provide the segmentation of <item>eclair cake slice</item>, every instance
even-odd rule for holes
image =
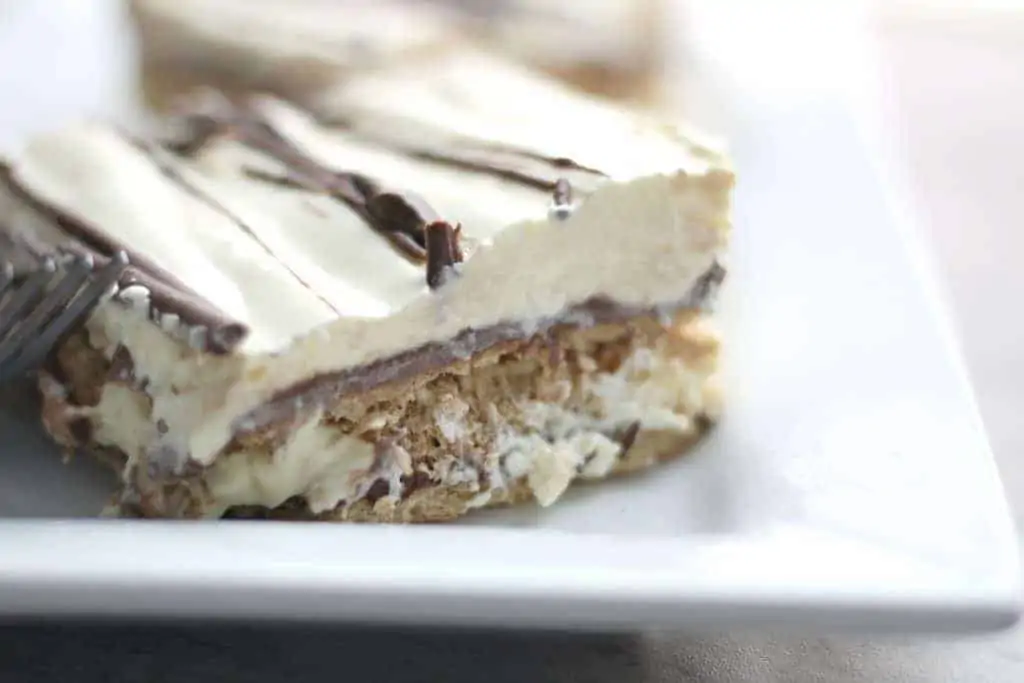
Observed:
[[[0,171],[0,223],[10,239],[39,251],[55,247],[91,254],[99,263],[123,251],[132,263],[117,289],[59,349],[40,377],[46,427],[61,444],[93,450],[121,472],[118,512],[149,517],[201,518],[264,515],[351,521],[435,521],[451,519],[483,506],[530,501],[552,505],[572,482],[643,468],[685,451],[717,417],[721,408],[716,376],[719,341],[709,316],[725,267],[733,175],[725,158],[676,124],[652,121],[489,58],[441,57],[353,79],[305,112],[270,97],[205,101],[157,135],[141,137],[109,125],[85,122],[33,140]]]
[[[234,92],[261,90],[304,105],[323,89],[362,71],[387,67],[443,51],[480,47],[553,75],[577,87],[606,95],[649,101],[656,99],[665,64],[670,22],[663,0],[342,0],[126,0],[139,49],[141,87],[148,103],[160,110],[197,87],[211,86]]]

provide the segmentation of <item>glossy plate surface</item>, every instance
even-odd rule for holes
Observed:
[[[722,425],[692,456],[639,476],[575,490],[554,508],[484,512],[459,525],[414,528],[256,523],[149,523],[89,520],[111,491],[111,476],[84,458],[64,466],[39,429],[25,388],[7,389],[0,405],[0,613],[64,613],[336,619],[610,629],[630,627],[785,624],[882,630],[961,631],[998,628],[1017,618],[1017,551],[998,476],[920,244],[894,210],[849,102],[830,88],[748,88],[740,62],[721,61],[727,124],[741,181],[737,192],[735,249],[721,314],[729,336],[728,369],[731,403]],[[55,3],[20,11],[0,22],[0,57],[6,63],[28,63],[25,27],[52,24],[69,40],[56,70],[78,68],[84,80],[32,105],[31,77],[3,70],[0,85],[27,94],[0,110],[0,142],[9,147],[28,131],[83,113],[122,113],[127,75],[112,47],[121,28],[114,3]]]

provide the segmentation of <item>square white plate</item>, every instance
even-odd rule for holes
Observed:
[[[916,240],[894,215],[846,102],[823,88],[766,103],[765,92],[744,95],[742,69],[733,75],[733,148],[741,179],[736,198],[736,233],[731,279],[722,305],[729,338],[730,409],[718,430],[691,456],[637,477],[576,489],[554,508],[483,512],[461,525],[413,528],[232,522],[205,524],[76,520],[95,513],[110,491],[111,476],[84,458],[65,466],[38,429],[28,390],[15,388],[0,398],[0,517],[0,613],[266,617],[612,629],[630,627],[788,625],[915,631],[999,629],[1017,619],[1017,550],[1002,491],[964,373]],[[114,3],[94,3],[94,16],[67,34],[70,40],[89,26],[93,46],[116,42]]]

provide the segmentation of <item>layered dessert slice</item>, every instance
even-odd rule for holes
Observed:
[[[650,121],[488,60],[442,59],[351,80],[308,113],[274,98],[208,99],[159,134],[144,138],[101,123],[80,124],[32,141],[0,171],[0,223],[12,242],[89,253],[100,262],[124,252],[131,263],[117,290],[57,352],[40,377],[46,427],[62,445],[95,451],[123,476],[116,508],[127,515],[192,518],[267,514],[332,520],[433,521],[455,518],[478,507],[534,500],[549,506],[574,482],[642,468],[683,452],[713,423],[721,408],[715,373],[719,342],[708,314],[723,275],[733,176],[722,156],[674,124]]]
[[[536,67],[586,89],[608,95],[649,99],[655,91],[664,61],[663,0],[336,0],[128,0],[140,48],[143,90],[149,103],[161,109],[196,87],[211,86],[226,91],[264,91],[304,104],[322,89],[355,72],[389,65],[443,50],[457,50],[472,44]]]

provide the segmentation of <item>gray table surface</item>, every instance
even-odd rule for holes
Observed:
[[[712,683],[737,681],[1014,682],[1024,681],[1024,630],[974,639],[922,642],[758,633],[743,634],[584,636],[319,628],[186,625],[37,624],[0,627],[0,680],[43,681],[249,681],[312,680],[316,677],[398,681],[696,681]],[[1024,22],[1016,15],[1002,19],[952,23],[890,21],[881,26],[887,89],[887,123],[904,145],[902,156],[909,169],[919,218],[932,235],[983,413],[1018,520],[1024,515],[1024,468],[1017,457],[1024,443],[1024,422],[1018,418],[1024,400],[1024,321],[1003,303],[1024,290],[1024,274],[1016,260],[1024,251],[1024,233],[1015,220],[1024,210],[1020,161],[1024,156],[1024,83],[1019,76],[1024,59]]]

